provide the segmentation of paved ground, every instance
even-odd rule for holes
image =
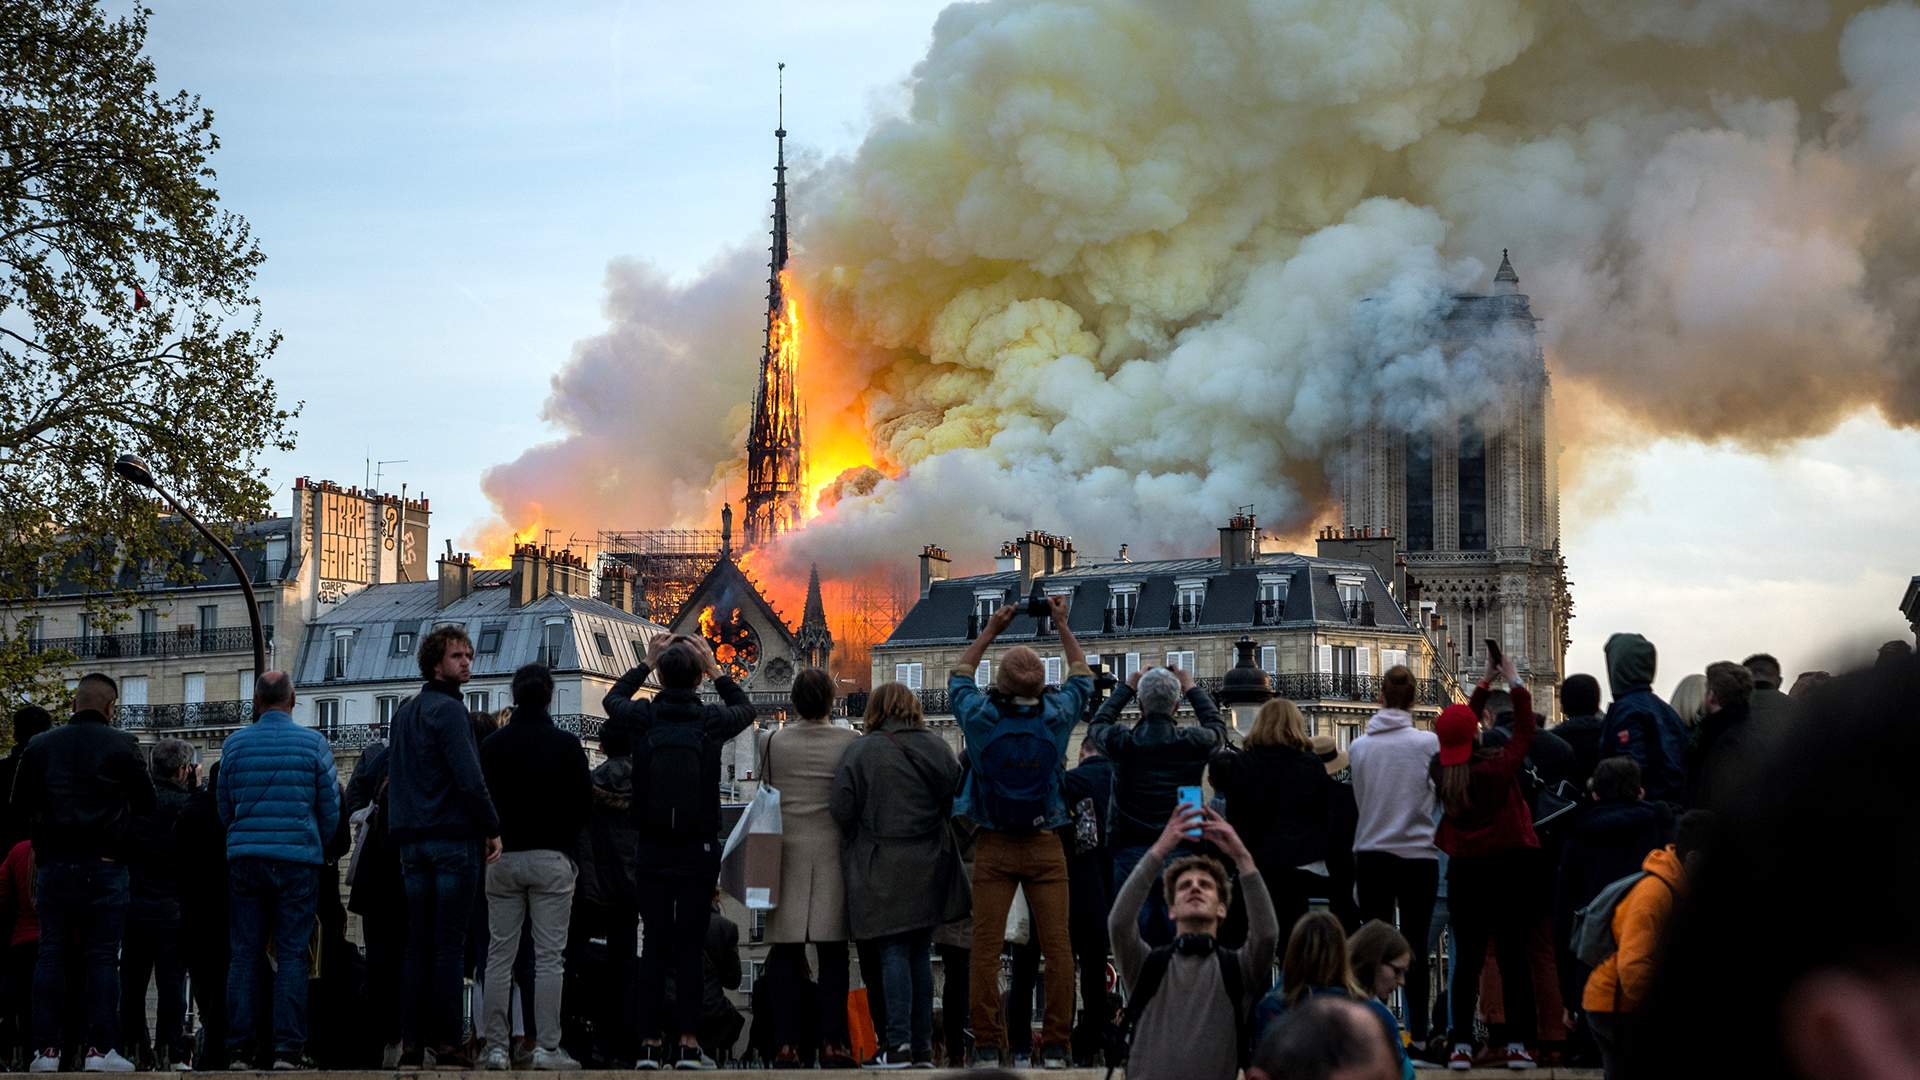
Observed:
[[[394,1076],[460,1076],[465,1080],[500,1080],[506,1076],[524,1080],[637,1080],[635,1070],[583,1070],[579,1072],[416,1072],[323,1072],[328,1080],[394,1080]],[[1598,1068],[1535,1068],[1530,1072],[1512,1072],[1503,1068],[1474,1068],[1465,1072],[1449,1072],[1443,1068],[1419,1071],[1419,1076],[1473,1080],[1510,1080],[1516,1076],[1531,1076],[1536,1080],[1601,1080]],[[1069,1068],[1060,1072],[1044,1072],[1038,1068],[1026,1068],[1019,1076],[1046,1076],[1063,1080],[1105,1080],[1105,1068]],[[740,1072],[721,1070],[700,1074],[722,1080],[758,1080],[765,1072]],[[931,1072],[900,1071],[903,1076],[971,1076],[974,1072],[942,1069]],[[179,1072],[149,1072],[143,1076],[179,1078]],[[843,1076],[859,1073],[858,1067],[834,1071]],[[282,1072],[259,1072],[259,1076],[287,1076]],[[224,1076],[247,1076],[228,1072]]]

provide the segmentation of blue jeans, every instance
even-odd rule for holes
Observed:
[[[1151,949],[1171,944],[1175,936],[1173,923],[1160,885],[1157,881],[1150,890],[1137,918],[1137,924],[1142,938]],[[1112,852],[1116,893],[1150,849],[1150,844],[1115,848]],[[1202,850],[1197,843],[1183,841],[1169,857],[1168,862],[1187,854],[1197,853]],[[1291,928],[1283,928],[1285,934]]]
[[[478,840],[421,840],[400,843],[399,848],[407,905],[408,927],[401,1022],[402,1038],[409,1048],[443,1048],[462,1044],[462,990],[467,936],[479,889],[483,855]]]
[[[239,857],[229,861],[229,963],[227,989],[228,1049],[232,1056],[243,1059],[258,1027],[255,1018],[259,964],[270,931],[275,961],[272,992],[272,1056],[297,1063],[305,1045],[308,975],[307,953],[315,925],[318,878],[323,869],[312,865],[254,857]]]
[[[85,1046],[104,1052],[116,1048],[117,1004],[119,994],[118,957],[129,899],[129,873],[122,863],[95,860],[45,862],[38,865],[35,881],[35,902],[40,925],[40,943],[33,983],[34,1046],[39,1049],[64,1047],[65,1041],[60,1026],[60,1006],[66,1000],[68,955],[79,954],[85,969]]]
[[[930,957],[932,930],[928,928],[879,938],[887,1024],[881,1050],[889,1052],[902,1045],[909,1045],[915,1060],[931,1060],[933,990]]]

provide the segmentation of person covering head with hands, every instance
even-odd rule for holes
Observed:
[[[1490,663],[1469,705],[1449,705],[1435,722],[1440,747],[1430,771],[1445,810],[1435,840],[1448,856],[1449,909],[1458,945],[1449,1007],[1453,1048],[1448,1065],[1455,1069],[1471,1068],[1473,1028],[1480,976],[1490,940],[1494,943],[1505,999],[1509,1038],[1504,1057],[1510,1069],[1531,1069],[1535,1063],[1527,1046],[1534,1034],[1535,1008],[1528,956],[1528,932],[1533,921],[1524,893],[1514,883],[1531,879],[1539,844],[1518,778],[1537,731],[1529,690],[1522,684],[1510,656]],[[1515,717],[1509,741],[1498,747],[1482,745],[1478,716],[1496,676],[1505,676]]]
[[[1042,1062],[1064,1067],[1068,1060],[1074,990],[1069,918],[1069,876],[1064,849],[1055,832],[1070,821],[1064,795],[1064,761],[1071,730],[1083,715],[1092,690],[1092,673],[1069,624],[1067,596],[1049,597],[1049,618],[1057,633],[1068,676],[1057,690],[1045,688],[1044,664],[1034,650],[1023,645],[1007,651],[1000,660],[991,694],[976,686],[975,673],[989,646],[1013,624],[1017,611],[1011,604],[1000,607],[957,662],[948,682],[951,707],[963,733],[969,769],[953,812],[978,824],[971,881],[974,900],[970,981],[976,1063],[999,1065],[1007,1048],[999,991],[999,958],[1006,915],[1017,887],[1027,900],[1045,964],[1045,1009],[1042,1038]]]
[[[1132,1036],[1127,1072],[1133,1078],[1190,1077],[1230,1080],[1240,1068],[1247,1038],[1243,1027],[1250,1005],[1267,987],[1278,931],[1268,891],[1250,852],[1225,818],[1211,810],[1180,803],[1122,886],[1108,921],[1117,968],[1128,989]],[[1173,856],[1195,828],[1234,863],[1248,913],[1248,939],[1240,950],[1222,948],[1215,937],[1231,906],[1234,884],[1221,862],[1208,855]],[[1178,933],[1173,943],[1153,949],[1139,932],[1137,914],[1156,880],[1163,881],[1170,915]]]
[[[698,993],[677,992],[669,1019],[661,1014],[662,986],[670,972],[677,987],[700,987],[712,889],[719,870],[721,754],[725,743],[753,724],[755,710],[735,681],[722,673],[706,640],[692,635],[660,635],[650,640],[646,658],[618,680],[603,700],[608,719],[604,729],[630,741],[633,753],[634,807],[638,829],[635,881],[640,917],[649,931],[638,962],[636,1023],[641,1037],[640,1068],[699,1068],[701,1061],[698,1033],[702,1002]],[[650,674],[657,674],[661,691],[649,700],[633,698]],[[698,693],[699,685],[710,678],[720,704],[707,704]],[[670,1048],[665,1040],[677,1034],[678,1043]]]

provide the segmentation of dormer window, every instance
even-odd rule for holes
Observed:
[[[1139,595],[1139,585],[1114,585],[1108,600],[1108,611],[1111,617],[1111,629],[1118,631],[1130,629],[1136,621]]]
[[[1290,578],[1283,575],[1262,575],[1259,579],[1259,594],[1256,602],[1255,621],[1257,625],[1268,625],[1281,621],[1284,617],[1289,592]]]
[[[1174,622],[1176,628],[1197,624],[1205,604],[1206,584],[1204,579],[1176,582],[1176,600],[1174,606],[1175,617]]]

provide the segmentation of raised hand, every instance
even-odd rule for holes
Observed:
[[[1204,828],[1202,809],[1187,803],[1176,803],[1173,812],[1161,834],[1151,846],[1150,851],[1163,860],[1188,839],[1187,833],[1197,828]]]
[[[1253,863],[1250,853],[1236,831],[1224,817],[1210,808],[1205,808],[1204,821],[1201,826],[1203,837],[1212,842],[1231,858],[1242,872],[1252,869]]]

